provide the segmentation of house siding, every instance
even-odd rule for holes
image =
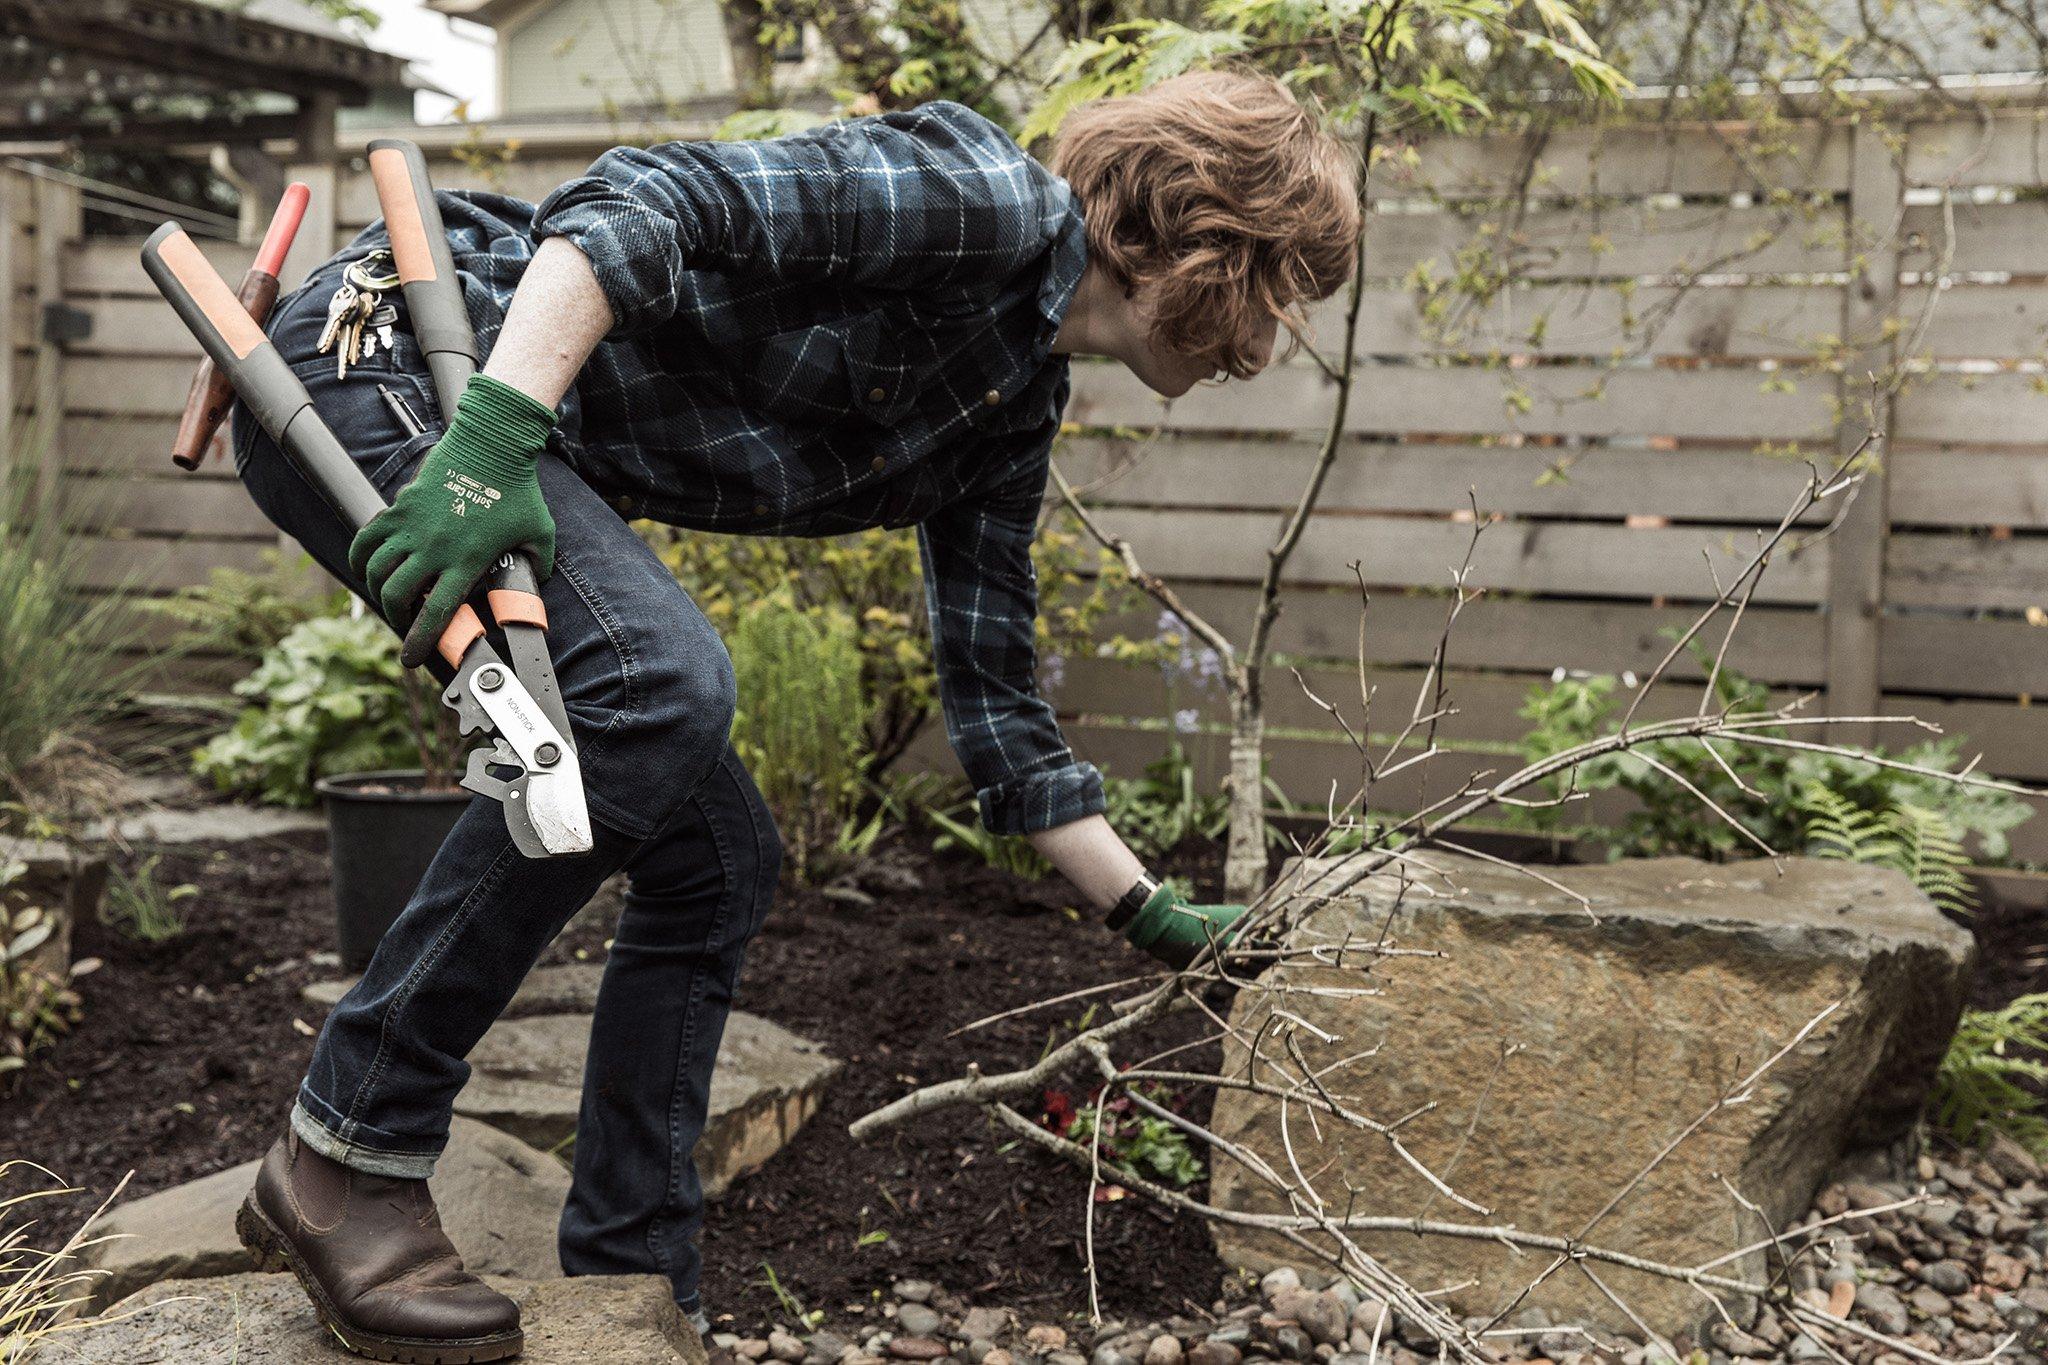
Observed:
[[[537,10],[501,31],[500,42],[505,46],[503,104],[506,115],[587,114],[612,106],[635,109],[728,94],[734,85],[718,0],[566,0]]]

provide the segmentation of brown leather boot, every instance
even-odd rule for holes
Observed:
[[[262,1269],[291,1269],[311,1298],[320,1319],[348,1350],[374,1360],[419,1365],[468,1365],[516,1357],[524,1345],[517,1305],[469,1273],[442,1228],[425,1179],[398,1179],[357,1172],[316,1152],[289,1130],[266,1154],[253,1189],[236,1216],[241,1243],[256,1253]]]

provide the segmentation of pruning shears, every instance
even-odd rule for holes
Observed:
[[[483,617],[469,604],[458,610],[436,648],[455,673],[441,700],[456,713],[462,734],[488,734],[492,744],[472,751],[461,786],[500,803],[511,839],[523,855],[536,858],[584,853],[594,846],[580,766],[546,641],[547,620],[532,562],[517,552],[501,557],[486,583],[485,603],[504,640],[510,664],[489,641]],[[351,527],[360,528],[382,511],[386,503],[319,415],[304,385],[190,237],[174,222],[167,222],[148,238],[141,252],[144,269],[267,434]],[[455,400],[477,366],[475,344],[440,216],[419,149],[406,141],[372,142],[369,156],[412,326],[432,374],[444,413],[454,411]]]

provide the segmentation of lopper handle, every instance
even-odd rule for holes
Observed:
[[[316,411],[309,392],[191,238],[173,221],[155,230],[140,251],[145,271],[259,423],[293,463],[351,527],[360,529],[386,507],[384,500]],[[484,630],[474,611],[464,605],[444,633],[438,647],[445,660],[456,667]]]
[[[302,222],[310,196],[310,187],[297,181],[286,188],[253,264],[236,295],[244,309],[260,324],[268,318],[279,294],[281,268]],[[234,392],[230,381],[209,356],[202,359],[192,381],[171,450],[172,463],[188,471],[198,469],[207,448],[227,416]]]
[[[445,228],[421,148],[406,139],[377,139],[369,143],[368,160],[412,325],[431,372],[444,421],[452,421],[456,403],[479,364],[474,335],[453,262]],[[498,623],[546,626],[536,572],[524,554],[503,556],[487,581],[489,604]]]
[[[401,139],[378,139],[369,143],[368,159],[413,329],[434,379],[445,421],[451,420],[455,401],[479,365],[475,341],[439,208],[434,197],[423,154],[417,144]]]

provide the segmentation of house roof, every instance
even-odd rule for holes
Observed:
[[[438,13],[494,26],[516,13],[535,7],[535,0],[424,0],[425,7]],[[553,0],[541,0],[543,6]]]

